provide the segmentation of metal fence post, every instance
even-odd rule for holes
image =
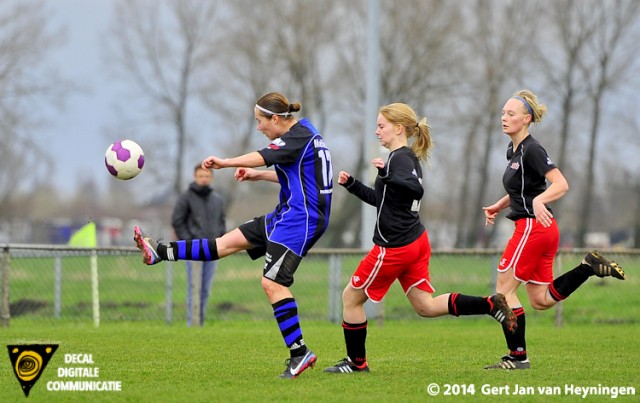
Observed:
[[[165,272],[165,290],[166,288],[165,297],[165,320],[168,325],[172,325],[172,318],[173,304],[172,300],[173,280],[173,263],[170,261],[166,261],[165,264],[166,269]]]
[[[10,288],[9,284],[10,270],[10,250],[8,246],[5,246],[3,250],[2,263],[0,274],[1,274],[2,294],[2,306],[1,315],[2,323],[3,327],[8,327],[10,319],[10,307],[9,296]]]
[[[333,323],[341,323],[342,319],[342,283],[342,256],[337,254],[331,254],[329,257],[329,280],[328,293],[329,291],[328,300],[329,304],[328,309],[328,320]]]
[[[95,327],[99,327],[100,321],[100,312],[99,289],[98,272],[97,251],[93,249],[90,256],[91,277],[92,281],[92,291],[93,313],[93,319]]]
[[[556,327],[563,327],[563,304],[561,300],[555,305],[554,316],[554,323]],[[563,265],[563,258],[561,253],[556,255],[555,262],[554,273],[554,277],[557,278],[563,271],[562,267]]]
[[[379,302],[375,303],[368,298],[364,305],[365,314],[368,320],[375,319],[376,325],[382,327],[384,323],[384,311],[385,313],[384,304],[384,298]]]
[[[497,270],[499,266],[499,262],[500,256],[496,255],[494,255],[493,261],[493,265],[491,268],[491,278],[492,284],[491,282],[492,290],[492,294],[497,288],[497,278],[498,272]]]
[[[54,261],[54,317],[59,320],[61,316],[61,294],[62,274],[62,270],[61,255],[57,254]]]
[[[192,304],[191,311],[191,320],[193,326],[203,326],[200,319],[201,305],[201,299],[202,277],[203,268],[200,262],[192,262],[192,274],[191,278],[192,282],[191,286],[192,290],[192,296],[191,300]]]

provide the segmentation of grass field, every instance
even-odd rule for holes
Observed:
[[[368,357],[371,369],[369,374],[336,375],[323,373],[322,369],[345,356],[342,329],[337,325],[322,321],[303,321],[303,329],[306,341],[318,356],[317,368],[307,370],[296,380],[283,380],[276,378],[283,370],[287,351],[273,321],[211,321],[200,329],[146,322],[124,322],[103,324],[98,329],[88,324],[60,323],[54,326],[43,326],[41,321],[15,319],[9,328],[0,329],[0,339],[6,344],[37,343],[59,343],[59,348],[29,395],[29,400],[37,402],[100,401],[158,402],[257,401],[295,402],[304,401],[399,401],[406,402],[431,400],[466,401],[473,399],[480,401],[585,401],[580,395],[567,395],[565,385],[584,387],[640,387],[640,324],[575,324],[561,328],[553,328],[547,320],[535,317],[528,321],[528,348],[532,362],[532,370],[515,372],[487,371],[481,367],[497,360],[506,351],[499,326],[489,318],[446,318],[405,321],[385,321],[384,326],[370,325],[368,339]],[[98,367],[100,381],[121,381],[122,392],[64,392],[47,390],[47,382],[89,380],[97,379],[58,378],[58,367]],[[4,402],[25,401],[7,356],[4,352],[0,361],[0,400]],[[516,384],[522,387],[560,387],[561,396],[547,396],[537,389],[528,396],[513,395]],[[94,365],[64,364],[64,354],[92,354]],[[433,382],[441,388],[437,398],[430,396],[426,390]],[[639,389],[634,396],[619,396],[617,400],[639,401]],[[588,401],[610,400],[610,394],[589,397]]]
[[[0,328],[0,341],[7,344],[54,343],[61,345],[28,397],[33,401],[127,401],[131,402],[286,401],[422,401],[426,400],[477,401],[585,401],[580,394],[567,395],[566,384],[584,388],[640,387],[640,261],[636,255],[621,254],[613,257],[627,270],[627,281],[591,278],[563,304],[564,327],[554,328],[554,311],[533,311],[526,301],[524,290],[519,292],[527,313],[528,351],[533,364],[530,371],[496,372],[483,370],[482,366],[496,362],[506,350],[499,326],[489,318],[418,319],[397,284],[393,286],[384,301],[384,322],[370,320],[368,350],[371,373],[346,376],[325,374],[321,370],[346,356],[341,326],[327,322],[329,299],[329,270],[326,256],[309,256],[304,260],[292,289],[298,303],[306,342],[318,356],[318,365],[293,381],[278,380],[288,354],[272,316],[272,311],[260,286],[260,264],[239,253],[220,262],[204,328],[186,328],[184,324],[185,274],[181,263],[173,264],[173,325],[165,325],[166,271],[164,264],[150,268],[142,265],[137,254],[99,256],[101,321],[98,329],[92,325],[90,274],[87,255],[66,257],[62,260],[62,285],[61,318],[53,318],[54,259],[32,256],[11,259],[11,302],[29,301],[37,308],[20,313],[13,309],[9,328]],[[491,294],[497,256],[434,254],[430,265],[431,278],[438,294],[453,291],[481,295]],[[76,392],[47,390],[48,383],[84,380],[121,381],[121,392]],[[6,352],[0,355],[0,403],[25,400]],[[58,369],[80,366],[99,367],[99,379],[59,377]],[[343,255],[341,289],[358,263],[361,254]],[[65,354],[92,354],[94,365],[65,364]],[[563,255],[562,271],[568,270],[582,257],[578,254]],[[528,396],[513,395],[516,385],[535,388]],[[537,388],[559,388],[560,395],[548,396]],[[436,398],[427,393],[431,383],[441,388]],[[611,400],[608,394],[589,397],[586,401]],[[617,397],[626,401],[640,401],[638,395]]]

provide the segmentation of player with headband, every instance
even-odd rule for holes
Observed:
[[[264,256],[265,262],[263,269],[262,286],[272,306],[283,339],[290,352],[282,378],[295,378],[307,368],[315,364],[316,356],[307,346],[303,337],[298,315],[298,306],[289,288],[294,283],[294,275],[302,259],[323,234],[328,226],[333,189],[331,155],[320,133],[307,119],[296,120],[292,114],[302,109],[299,103],[291,104],[281,93],[269,93],[259,99],[254,108],[257,127],[270,141],[269,145],[261,150],[233,158],[207,157],[202,164],[204,168],[218,169],[236,166],[235,177],[238,181],[268,181],[281,184],[279,203],[272,212],[247,222],[216,239],[196,239],[157,244],[137,227],[134,230],[134,240],[143,253],[144,262],[150,266],[164,260],[216,260],[243,250],[254,260]],[[257,170],[253,168],[272,165],[275,170]]]
[[[498,213],[507,207],[511,210],[507,217],[515,222],[515,230],[505,249],[499,264],[496,291],[504,295],[517,318],[517,327],[515,333],[503,332],[509,352],[496,364],[484,368],[509,370],[530,368],[525,339],[525,311],[517,296],[517,288],[524,283],[530,304],[535,310],[546,310],[565,299],[591,276],[595,275],[599,277],[612,276],[621,280],[625,279],[624,271],[614,262],[593,251],[587,253],[579,266],[553,279],[553,262],[558,249],[560,237],[558,227],[549,203],[559,199],[568,191],[567,181],[561,172],[548,156],[546,150],[529,132],[530,123],[538,124],[547,111],[546,106],[538,103],[536,95],[528,90],[520,90],[505,102],[502,112],[502,130],[511,140],[507,149],[507,164],[502,180],[507,194],[491,206],[483,207],[487,224],[493,224]]]

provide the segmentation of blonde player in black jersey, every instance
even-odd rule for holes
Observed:
[[[365,344],[367,333],[367,321],[363,304],[369,299],[375,302],[380,302],[394,281],[398,280],[417,314],[424,317],[434,317],[450,314],[455,316],[489,314],[501,323],[505,332],[514,332],[515,317],[507,305],[504,296],[499,294],[488,297],[467,296],[457,293],[445,294],[433,297],[435,291],[430,282],[429,273],[430,246],[427,233],[420,221],[419,208],[424,191],[422,184],[422,170],[419,159],[426,159],[432,143],[429,128],[425,118],[419,119],[411,107],[401,102],[382,107],[379,111],[376,134],[382,146],[390,150],[390,154],[386,162],[378,157],[371,162],[379,170],[373,190],[343,171],[339,173],[338,183],[365,202],[377,208],[377,217],[373,239],[374,247],[360,263],[343,293],[343,329],[348,357],[323,371],[332,373],[368,372]],[[410,137],[415,137],[412,147],[408,147]]]
[[[515,222],[514,232],[506,247],[499,263],[496,290],[504,295],[517,318],[517,328],[515,332],[504,332],[509,353],[496,364],[490,365],[484,369],[514,370],[530,368],[525,339],[525,313],[517,295],[517,288],[524,283],[531,307],[537,310],[549,309],[558,302],[565,299],[591,276],[612,276],[621,280],[625,279],[624,271],[614,262],[608,260],[593,250],[588,252],[579,266],[553,279],[553,262],[558,249],[560,236],[554,216],[548,204],[562,197],[568,191],[568,184],[564,176],[551,160],[542,146],[529,132],[529,126],[540,122],[547,110],[546,106],[538,103],[536,95],[528,90],[521,90],[508,99],[502,110],[502,128],[504,133],[510,137],[511,141],[507,149],[507,164],[503,177],[503,185],[507,194],[494,204],[484,208],[486,224],[493,224],[498,213],[507,207],[511,210],[507,217]]]

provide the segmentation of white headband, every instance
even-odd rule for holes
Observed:
[[[261,106],[257,104],[256,103],[255,108],[265,113],[270,115],[285,116],[291,116],[291,112],[278,113],[274,112],[271,111]]]

